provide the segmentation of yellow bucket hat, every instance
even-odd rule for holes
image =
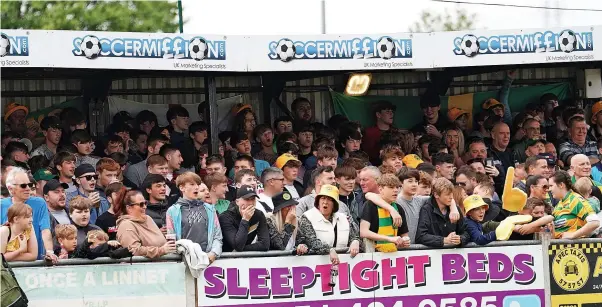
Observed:
[[[333,200],[334,204],[334,208],[333,212],[337,212],[339,208],[338,209],[339,205],[338,203],[339,199],[339,191],[337,187],[332,185],[323,185],[320,190],[320,193],[316,195],[314,206],[317,207],[318,205],[319,199],[324,196],[329,197]]]
[[[517,188],[513,188],[513,183],[515,168],[510,166],[507,171],[504,187],[502,198],[502,208],[510,212],[517,212],[521,211],[524,207],[528,198],[526,193],[521,190]]]
[[[466,214],[467,213],[472,210],[483,206],[486,206],[486,210],[488,210],[489,206],[479,195],[471,195],[463,200],[463,203]]]

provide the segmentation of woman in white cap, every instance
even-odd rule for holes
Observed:
[[[352,257],[354,257],[359,253],[360,245],[359,231],[356,224],[349,222],[346,215],[337,212],[339,208],[338,199],[339,199],[338,190],[335,186],[329,185],[324,185],[315,199],[314,207],[303,214],[299,221],[299,232],[297,238],[297,250],[298,254],[302,254],[306,252],[310,254],[330,255],[331,264],[338,264],[339,261],[336,249],[348,248]]]

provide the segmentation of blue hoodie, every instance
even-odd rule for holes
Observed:
[[[483,234],[483,228],[481,224],[473,220],[468,216],[465,220],[467,232],[469,233],[471,241],[479,245],[486,245],[496,240],[496,235],[494,230],[486,234]]]

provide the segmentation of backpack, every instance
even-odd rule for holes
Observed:
[[[1,307],[28,307],[28,300],[25,294],[19,285],[17,280],[12,270],[5,259],[4,254],[2,254],[1,277],[0,289],[1,293]],[[10,232],[9,234],[9,240],[10,238]]]

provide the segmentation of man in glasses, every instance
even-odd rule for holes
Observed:
[[[284,187],[284,175],[281,169],[275,167],[271,167],[264,170],[261,177],[261,181],[264,187],[264,191],[258,195],[258,201],[255,208],[265,213],[272,212],[274,207],[272,200],[272,197],[283,191]]]
[[[77,190],[68,194],[67,197],[67,204],[70,204],[71,199],[77,196],[81,196],[90,200],[92,206],[90,209],[90,223],[94,224],[98,216],[107,211],[110,207],[108,200],[100,195],[99,191],[96,190],[96,184],[99,177],[96,172],[96,170],[91,164],[82,164],[76,168],[74,173]]]
[[[529,176],[526,182],[526,191],[527,195],[531,198],[536,198],[542,200],[548,206],[553,206],[552,202],[553,198],[550,197],[550,188],[548,183],[548,179],[540,175]]]
[[[9,208],[15,204],[28,204],[32,209],[32,224],[38,243],[38,248],[37,259],[42,259],[45,257],[54,262],[57,260],[53,250],[53,245],[52,234],[50,230],[50,221],[47,207],[43,198],[32,196],[31,192],[36,183],[31,182],[27,173],[24,169],[17,167],[13,167],[8,173],[6,177],[6,185],[11,196],[8,198],[3,198],[0,202],[0,210],[1,214],[0,223],[3,224],[7,222],[8,218],[7,213]]]
[[[462,187],[469,196],[473,194],[474,188],[477,184],[476,175],[476,171],[472,169],[472,167],[468,165],[464,165],[457,170],[455,176],[455,181],[456,185]]]

